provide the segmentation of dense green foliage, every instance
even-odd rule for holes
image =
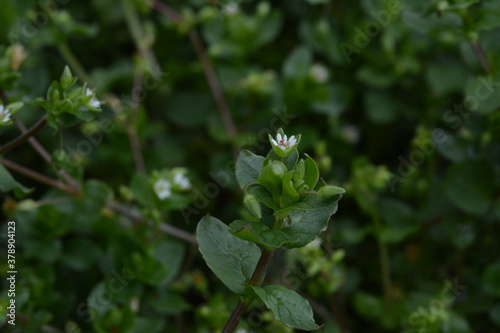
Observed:
[[[0,330],[31,333],[50,332],[220,332],[238,299],[209,269],[199,252],[194,235],[199,221],[208,213],[223,221],[252,220],[252,197],[244,199],[234,172],[237,155],[245,148],[264,156],[270,149],[268,137],[283,127],[287,133],[302,135],[299,149],[316,162],[323,181],[347,189],[337,212],[322,236],[301,249],[277,250],[263,287],[253,287],[261,300],[248,310],[239,327],[250,332],[294,332],[272,316],[281,303],[271,303],[281,284],[307,298],[324,332],[491,333],[500,331],[500,137],[500,0],[360,0],[294,0],[269,2],[246,0],[155,0],[33,1],[2,0],[0,14],[0,184],[2,212],[0,247],[2,273],[9,270],[7,259],[8,221],[15,221],[16,327],[7,322],[9,280],[2,278]],[[9,143],[20,134],[19,124],[38,127],[34,136],[42,148],[25,140],[15,148]],[[264,247],[272,241],[261,238]]]

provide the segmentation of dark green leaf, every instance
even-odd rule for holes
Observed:
[[[283,66],[283,74],[285,78],[305,78],[312,64],[312,54],[309,48],[302,46],[293,50],[288,56]]]
[[[199,244],[199,249],[209,267],[230,290],[238,294],[244,294],[245,290],[244,286],[251,277],[260,257],[261,251],[256,245],[238,238],[230,233],[229,227],[216,218],[207,215],[201,219],[197,227],[197,237]]]
[[[315,323],[311,307],[308,301],[295,292],[280,285],[269,285],[262,288],[263,287],[251,286],[252,289],[255,293],[273,313],[276,319],[277,320],[285,323],[288,327],[298,329],[309,331],[316,330],[321,327]]]
[[[284,247],[289,248],[295,248],[304,246],[315,239],[320,233],[326,229],[331,215],[332,215],[337,211],[339,196],[327,201],[321,199],[315,195],[310,195],[305,202],[298,203],[293,207],[303,209],[301,210],[294,210],[290,212],[291,223],[282,229],[280,229],[292,238],[299,238],[298,242],[289,245],[285,243]]]
[[[236,162],[236,168],[235,172],[236,178],[240,188],[244,189],[249,184],[253,182],[257,182],[258,177],[262,169],[262,164],[264,160],[264,157],[253,154],[251,151],[245,149],[241,151]]]
[[[457,207],[468,213],[476,215],[484,214],[490,206],[494,190],[494,176],[491,170],[487,165],[477,162],[465,162],[465,163],[454,165],[449,170],[444,185],[447,196]]]
[[[315,190],[314,189],[319,178],[319,172],[318,167],[316,163],[310,156],[306,154],[305,167],[305,174],[304,179],[309,191]]]
[[[237,220],[230,224],[230,229],[233,234],[242,239],[250,241],[264,246],[271,249],[279,248],[286,244],[292,244],[298,241],[298,239],[293,239],[287,234],[280,230],[271,229],[266,225],[260,222],[250,222],[239,220]]]
[[[249,187],[248,187],[247,191],[252,194],[259,200],[263,203],[268,207],[275,210],[278,209],[270,192],[263,187],[264,186],[258,185],[256,184]]]

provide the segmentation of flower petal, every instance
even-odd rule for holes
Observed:
[[[278,143],[273,139],[271,139],[271,143],[275,146],[278,146]]]
[[[282,137],[280,133],[277,133],[277,140],[279,143],[282,139]]]

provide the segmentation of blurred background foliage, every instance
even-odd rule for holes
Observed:
[[[302,133],[301,150],[307,152],[318,162],[324,181],[347,188],[338,211],[322,238],[299,250],[276,254],[266,281],[281,283],[307,295],[325,332],[404,332],[491,333],[500,331],[500,185],[500,2],[496,0],[364,0],[360,1],[296,0],[266,2],[249,0],[197,0],[158,2],[153,0],[47,1],[0,1],[0,83],[3,104],[25,102],[15,116],[30,127],[46,113],[33,101],[46,96],[49,85],[60,77],[66,63],[80,80],[94,87],[103,109],[94,120],[65,122],[63,128],[44,127],[35,137],[53,157],[48,165],[27,142],[2,157],[55,179],[62,168],[80,189],[78,194],[67,194],[9,169],[17,184],[2,166],[3,221],[16,220],[17,294],[17,332],[217,332],[222,328],[237,300],[207,269],[190,237],[201,217],[208,212],[227,222],[245,214],[233,174],[234,156],[244,146],[262,154],[268,148],[267,135],[282,125],[289,134]],[[153,181],[180,166],[193,186],[164,201],[154,196]],[[249,332],[292,332],[256,303],[239,326]],[[2,146],[20,133],[14,124],[0,128]],[[7,304],[6,279],[2,279],[1,312]],[[2,257],[6,250],[6,223],[2,223]],[[0,324],[11,329],[2,313]],[[186,232],[179,238],[170,228]],[[25,188],[34,190],[23,198]]]

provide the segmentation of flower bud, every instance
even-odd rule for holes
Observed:
[[[272,160],[265,166],[264,166],[260,173],[258,178],[258,182],[265,188],[274,196],[281,194],[282,184],[282,178],[284,174],[288,171],[286,167],[283,163],[279,161]]]
[[[257,219],[261,219],[261,217],[262,217],[260,204],[258,200],[255,196],[251,194],[247,194],[244,198],[243,202],[245,206],[252,216],[256,217]]]
[[[345,189],[335,186],[331,185],[327,185],[319,189],[318,194],[323,200],[326,200],[331,199],[337,195],[345,193]]]
[[[67,90],[73,86],[76,81],[77,80],[73,77],[71,72],[68,66],[65,66],[64,70],[61,76],[60,81],[61,85],[64,90]]]

